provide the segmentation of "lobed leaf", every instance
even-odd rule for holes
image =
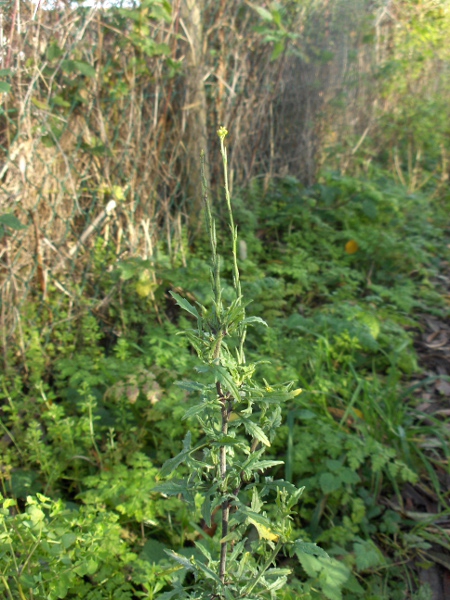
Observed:
[[[271,443],[264,432],[260,426],[248,419],[242,419],[246,431],[256,439],[265,445],[265,446],[270,447]]]
[[[183,298],[178,294],[176,292],[170,291],[171,296],[175,299],[176,303],[184,310],[186,311],[198,319],[200,319],[200,316],[196,308],[187,300]]]
[[[325,558],[329,558],[329,555],[321,548],[314,543],[306,542],[297,539],[294,543],[294,551],[299,558],[299,555],[304,554]]]

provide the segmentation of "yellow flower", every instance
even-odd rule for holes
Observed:
[[[221,126],[217,132],[218,135],[221,140],[225,140],[224,139],[228,133],[228,131],[225,127]]]
[[[355,240],[350,240],[346,243],[345,248],[346,253],[351,254],[353,254],[357,252],[359,248],[359,246]]]

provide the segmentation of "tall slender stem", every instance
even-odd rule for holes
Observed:
[[[233,274],[233,282],[239,304],[241,304],[242,292],[241,287],[239,270],[237,260],[237,239],[238,241],[237,229],[234,220],[231,203],[231,197],[228,180],[228,166],[227,151],[223,141],[228,133],[225,127],[221,127],[218,131],[218,135],[220,139],[221,151],[224,174],[224,187],[229,219],[230,228],[232,237]],[[240,336],[238,355],[240,364],[245,363],[244,345],[247,331],[246,324],[239,326],[239,338]],[[245,308],[243,318],[245,318]]]
[[[242,295],[239,272],[237,261],[237,227],[235,226],[231,203],[231,198],[228,181],[228,168],[227,151],[224,145],[224,140],[226,133],[225,134],[222,127],[219,131],[221,150],[224,172],[224,183],[225,195],[227,204],[229,221],[232,237],[233,272],[233,281],[236,292],[237,298],[240,299]]]
[[[221,509],[222,513],[222,524],[220,554],[219,577],[223,585],[225,582],[227,555],[227,541],[224,540],[228,533],[229,515],[229,501],[226,495],[226,483],[227,467],[226,446],[224,445],[220,447],[220,472],[222,493],[225,497],[222,503]],[[217,384],[217,389],[221,402],[221,431],[225,437],[228,433],[229,412],[226,398],[224,397],[219,381]]]

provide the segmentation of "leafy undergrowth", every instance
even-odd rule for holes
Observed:
[[[252,299],[247,313],[265,318],[271,328],[255,327],[249,334],[250,360],[260,360],[259,375],[275,383],[296,380],[304,391],[285,408],[284,424],[270,450],[286,464],[269,474],[305,488],[294,523],[298,537],[320,544],[332,559],[305,555],[299,564],[284,556],[279,563],[294,568],[294,577],[276,597],[333,600],[431,598],[429,588],[418,583],[418,574],[435,564],[449,565],[448,430],[444,416],[424,419],[418,408],[417,390],[426,383],[412,343],[424,313],[444,319],[448,316],[448,297],[435,281],[440,272],[448,269],[449,252],[444,240],[448,198],[431,200],[418,194],[413,195],[379,174],[368,182],[326,173],[318,184],[306,190],[292,178],[274,182],[266,192],[255,183],[235,202],[241,253],[240,266],[244,296]],[[88,286],[76,302],[53,289],[45,302],[35,300],[21,310],[22,338],[7,358],[10,369],[1,379],[1,484],[5,499],[0,517],[0,588],[8,598],[156,598],[172,577],[186,578],[186,570],[176,571],[163,550],[170,547],[187,556],[195,552],[194,541],[215,535],[215,525],[208,529],[201,521],[202,496],[197,497],[195,515],[178,500],[153,493],[161,464],[176,453],[190,424],[181,417],[196,397],[175,385],[198,364],[185,336],[177,334],[191,325],[167,293],[170,289],[207,305],[211,299],[206,245],[199,239],[185,266],[171,264],[161,247],[155,260],[129,259],[118,263],[106,240],[95,248],[93,280],[109,300],[100,305],[90,298]],[[413,505],[417,494],[429,498],[428,510]],[[231,280],[231,266],[225,262],[225,272]]]

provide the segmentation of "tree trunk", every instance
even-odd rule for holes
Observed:
[[[210,181],[208,163],[207,141],[208,137],[207,126],[207,108],[204,81],[203,33],[202,20],[204,12],[205,0],[182,0],[182,16],[185,33],[189,47],[186,58],[186,102],[183,108],[186,113],[186,128],[185,135],[187,155],[187,173],[186,192],[192,229],[198,229],[201,223],[202,205],[202,188],[200,168],[200,154],[203,149],[206,155],[205,174],[208,185]]]

